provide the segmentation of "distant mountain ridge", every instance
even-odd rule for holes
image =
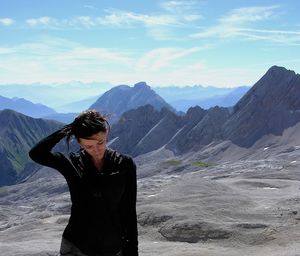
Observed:
[[[74,102],[100,95],[109,89],[113,87],[113,85],[107,82],[97,82],[85,83],[77,81],[71,81],[67,83],[55,84],[42,84],[38,83],[28,84],[0,84],[0,95],[11,98],[17,96],[23,98],[32,102],[40,102],[54,109],[59,112],[68,112],[63,106],[68,104]],[[70,111],[73,112],[78,112],[76,111]]]
[[[235,89],[233,88],[226,88],[210,86],[195,85],[193,86],[186,86],[182,87],[174,86],[153,87],[153,91],[154,90],[162,97],[168,102],[172,102],[185,99],[192,100],[202,100],[210,98],[217,96],[225,95],[231,92]]]
[[[41,117],[47,115],[55,114],[57,112],[56,111],[42,104],[35,104],[29,101],[22,98],[16,98],[18,97],[10,98],[0,96],[0,110],[7,109],[11,109],[24,114],[24,115],[28,115],[34,117]]]
[[[155,109],[159,110],[165,107],[172,111],[176,110],[163,100],[162,98],[144,82],[140,82],[131,87],[127,85],[123,85],[117,86],[106,92],[92,105],[90,107],[91,109],[95,109],[103,113],[111,114],[117,121],[121,114],[129,110],[137,108],[141,106],[149,104],[153,106]]]
[[[93,104],[94,104],[101,95],[96,95],[98,96],[89,97],[89,98],[78,101],[73,102],[63,105],[59,106],[58,108],[63,110],[64,113],[72,113],[76,112],[78,113],[83,111],[87,109]]]

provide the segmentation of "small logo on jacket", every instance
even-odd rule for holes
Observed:
[[[114,171],[110,173],[108,174],[110,175],[115,175],[120,173],[120,171]]]

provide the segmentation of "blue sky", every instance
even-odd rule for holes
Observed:
[[[185,0],[179,1],[141,0],[53,0],[49,1],[31,0],[0,0],[1,5],[0,12],[0,84],[19,83],[23,84],[36,83],[63,83],[71,81],[91,82],[96,81],[114,84],[133,84],[140,81],[145,81],[151,86],[166,85],[211,85],[221,87],[233,87],[243,85],[252,85],[273,65],[283,66],[300,74],[300,0],[261,0],[257,1],[243,0]]]

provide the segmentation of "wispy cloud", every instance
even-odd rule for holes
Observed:
[[[10,26],[14,24],[15,22],[13,19],[9,18],[3,18],[1,19],[0,20],[0,25],[6,26]]]
[[[99,9],[91,5],[84,5],[84,9],[85,8],[92,10],[99,10]]]
[[[80,16],[68,21],[63,21],[62,26],[65,26],[65,24],[71,25],[73,27],[78,27],[93,28],[99,25],[98,20],[89,16]]]
[[[279,6],[275,6],[255,7],[248,7],[238,8],[233,10],[227,15],[221,18],[220,21],[223,24],[230,24],[234,26],[241,25],[250,22],[254,22],[268,19],[274,16],[275,14],[275,10],[279,8]]]
[[[29,19],[26,20],[26,24],[30,26],[31,27],[42,27],[53,28],[53,27],[58,25],[58,22],[53,18],[44,16],[44,17],[35,18]]]
[[[252,24],[252,23],[270,18],[273,14],[275,9],[279,7],[276,6],[272,6],[268,7],[248,7],[240,8],[232,10],[231,12],[218,20],[218,24],[203,30],[198,33],[193,34],[192,37],[204,38],[209,37],[218,37],[222,38],[235,37],[239,36],[241,29],[249,28]]]
[[[141,24],[147,26],[161,26],[178,25],[179,23],[177,17],[170,15],[163,14],[159,15],[139,14],[139,13],[120,11],[122,10],[108,10],[105,12],[109,13],[105,16],[96,18],[96,20],[98,20],[100,24],[105,25],[114,25],[121,26],[128,25]]]
[[[147,52],[140,53],[134,52],[125,52],[121,49],[116,49],[91,47],[87,47],[75,42],[70,41],[59,38],[47,37],[35,42],[18,45],[8,48],[0,48],[0,69],[4,72],[0,79],[0,83],[17,82],[21,83],[42,82],[50,83],[57,82],[67,82],[72,80],[76,80],[85,82],[96,81],[109,81],[114,84],[127,83],[134,83],[140,80],[146,80],[150,83],[158,83],[159,79],[167,81],[167,77],[181,66],[180,61],[185,61],[189,63],[190,57],[204,49],[199,47],[181,48],[161,48],[153,49]],[[31,72],[27,72],[30,68]]]
[[[201,51],[210,47],[209,45],[203,48],[198,47],[182,48],[177,47],[159,48],[153,49],[147,52],[140,53],[134,52],[125,52],[121,49],[115,49],[90,47],[86,47],[78,43],[58,38],[45,37],[39,41],[15,46],[10,48],[0,48],[0,69],[2,73],[0,80],[0,84],[7,83],[28,83],[41,82],[45,83],[66,82],[74,80],[85,82],[98,81],[108,81],[114,84],[133,84],[139,81],[146,81],[151,85],[166,85],[170,84],[183,85],[203,84],[207,85],[224,86],[251,85],[262,76],[260,69],[252,68],[229,68],[231,67],[217,69],[209,66],[207,60],[201,59]],[[196,60],[191,58],[198,54]],[[289,60],[295,62],[300,60]]]
[[[167,11],[170,12],[175,13],[179,13],[194,12],[196,8],[197,9],[198,9],[199,3],[195,1],[191,1],[187,0],[183,1],[179,1],[171,0],[173,1],[168,1],[161,3],[161,7]]]
[[[161,11],[156,13],[141,13],[116,9],[106,9],[102,15],[94,16],[80,16],[69,18],[59,19],[52,17],[40,17],[27,19],[26,23],[29,28],[54,29],[66,30],[75,29],[102,29],[105,27],[121,29],[142,28],[146,29],[146,34],[156,39],[165,40],[175,37],[167,36],[173,34],[172,28],[185,27],[193,25],[194,23],[203,18],[197,11],[197,3],[194,1],[167,1],[160,5]],[[84,5],[85,8],[96,9],[94,6],[88,5]]]
[[[203,49],[199,47],[195,47],[191,48],[187,48],[189,49],[181,48],[160,48],[152,50],[148,52],[142,57],[141,57],[136,66],[136,70],[139,72],[147,71],[154,72],[161,70],[163,68],[172,68],[174,65],[176,60],[183,58],[196,52],[198,52]]]
[[[254,40],[262,40],[271,41],[277,43],[287,44],[292,45],[300,45],[300,30],[298,31],[277,30],[273,30],[253,29],[240,29],[238,32],[239,34],[244,36],[246,38]]]
[[[221,38],[236,38],[252,40],[265,40],[280,43],[285,43],[296,44],[300,43],[300,31],[291,31],[271,29],[263,29],[259,28],[259,22],[273,19],[276,20],[277,15],[276,11],[281,7],[274,4],[274,6],[256,7],[245,7],[232,10],[230,13],[220,18],[217,25],[208,28],[203,30],[198,33],[192,34],[191,37],[198,38],[208,38],[212,37]]]
[[[101,28],[104,26],[116,27],[120,28],[122,27],[127,28],[131,26],[139,25],[143,25],[147,27],[158,26],[175,26],[183,24],[181,20],[178,19],[178,17],[166,14],[156,15],[142,14],[131,12],[127,12],[119,10],[106,10],[106,15],[94,17],[92,16],[79,16],[69,19],[57,19],[49,17],[44,17],[34,18],[26,20],[27,25],[31,27],[38,27],[38,26],[49,29],[54,28],[66,29],[79,28]],[[195,19],[195,17],[187,17],[184,19],[190,19],[191,21]]]
[[[128,67],[133,66],[133,57],[128,55],[124,51],[106,48],[92,48],[86,47],[74,42],[58,38],[47,37],[35,42],[17,45],[10,48],[0,48],[0,70],[4,71],[1,80],[1,84],[10,81],[20,82],[25,81],[29,83],[41,81],[48,82],[64,82],[74,80],[86,81],[103,80],[101,75],[108,79],[108,73],[113,77],[112,73],[119,69],[128,70]]]

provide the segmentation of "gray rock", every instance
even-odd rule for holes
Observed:
[[[173,241],[183,242],[196,243],[200,241],[206,241],[210,239],[228,239],[231,235],[231,233],[210,223],[194,221],[190,220],[186,220],[184,221],[178,221],[174,223],[168,223],[159,230],[160,234],[168,240]]]

